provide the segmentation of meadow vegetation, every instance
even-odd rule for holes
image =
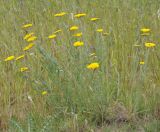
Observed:
[[[0,131],[21,132],[50,132],[54,131],[61,132],[118,132],[132,131],[139,132],[156,132],[160,131],[160,48],[160,14],[156,14],[160,6],[160,0],[0,0]]]

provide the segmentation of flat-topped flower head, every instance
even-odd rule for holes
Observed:
[[[146,28],[142,28],[140,31],[143,33],[149,33],[151,30],[152,29]]]
[[[23,28],[28,28],[33,26],[33,24],[29,23],[30,24],[26,24],[21,27]]]
[[[23,51],[26,51],[30,49],[34,46],[34,43],[32,43],[28,44],[24,49],[23,47]]]
[[[78,30],[80,28],[77,26],[72,26],[72,28],[71,26],[69,30],[71,31]]]
[[[57,37],[55,36],[57,35],[53,34],[47,37],[50,39],[53,39]]]
[[[26,40],[33,36],[34,35],[33,31],[32,33],[27,34],[22,38],[25,40]]]
[[[140,65],[144,65],[146,63],[144,61],[140,61],[139,63]]]
[[[89,20],[91,21],[96,21],[100,19],[101,18],[94,17]]]
[[[73,46],[75,47],[79,47],[84,45],[84,42],[80,41],[75,41],[77,42],[74,42]]]
[[[10,61],[15,59],[15,56],[11,56],[7,57],[4,61]]]
[[[67,14],[66,12],[61,12],[54,15],[56,17],[61,17]]]
[[[92,63],[91,62],[88,66],[87,64],[87,69],[95,70],[99,68],[100,67],[99,63],[95,62]]]
[[[44,91],[40,94],[45,95],[49,92],[45,91]]]
[[[156,46],[156,44],[151,42],[146,42],[145,45],[147,48],[151,48]]]
[[[22,72],[28,71],[30,69],[27,67],[21,67],[20,70]]]
[[[100,28],[95,31],[99,32],[103,32],[103,30],[104,29]]]
[[[36,40],[38,38],[36,36],[32,36],[28,38],[27,41],[28,42],[32,42]]]
[[[76,37],[81,37],[82,36],[82,32],[78,33],[77,33],[72,36]]]
[[[79,18],[87,15],[85,14],[87,13],[81,13],[74,15],[75,18]]]
[[[19,60],[24,58],[26,56],[24,55],[20,55],[22,56],[18,56],[15,60]]]

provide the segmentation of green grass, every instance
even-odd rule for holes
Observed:
[[[160,7],[158,0],[149,1],[145,0],[80,0],[24,0],[1,0],[0,3],[0,82],[0,131],[21,132],[29,132],[74,131],[82,131],[86,132],[99,131],[117,131],[136,131],[158,132],[160,129],[160,103],[159,99],[160,93],[160,72],[159,68],[160,64],[159,58],[160,54],[160,49],[159,45],[160,39],[160,21],[157,12]],[[34,32],[38,39],[35,42],[35,46],[25,53],[23,49],[28,43],[23,38],[26,32]],[[74,38],[68,28],[74,25],[80,26],[79,32],[83,33],[82,38]],[[12,55],[18,56],[23,54],[27,55],[23,60],[3,62],[5,58]],[[101,66],[94,71],[86,68],[87,64],[97,61]],[[140,29],[144,27],[151,28],[151,34],[148,36],[141,36]],[[64,30],[59,33],[54,41],[47,38],[51,33],[58,29]],[[72,19],[72,14],[81,13],[87,13],[86,17]],[[145,42],[152,42],[156,43],[156,47],[147,49],[144,45]],[[80,40],[84,42],[84,46],[75,48],[72,43]],[[61,18],[54,17],[55,14],[64,11],[69,13]],[[21,26],[27,23],[32,23],[33,27],[24,30]],[[99,28],[110,34],[105,36],[95,30]],[[20,68],[25,66],[29,67],[29,71],[21,73]],[[101,19],[93,23],[89,20],[93,17],[98,17]],[[96,57],[89,56],[90,53],[96,53]],[[40,94],[44,91],[48,91],[46,95]],[[145,61],[144,65],[139,64],[140,61]],[[138,48],[133,45],[140,45]]]

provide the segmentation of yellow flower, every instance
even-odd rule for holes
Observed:
[[[40,94],[45,95],[49,92],[45,91],[44,91]]]
[[[25,57],[25,55],[20,55],[22,56],[18,56],[15,60],[19,60]]]
[[[20,68],[21,73],[22,72],[27,71],[30,69],[27,67],[24,67]]]
[[[93,63],[92,63],[88,65],[87,66],[88,69],[94,70],[98,68],[99,68],[100,64],[99,66],[99,63],[95,62]]]
[[[15,59],[15,56],[11,56],[7,57],[4,61],[10,61]]]
[[[53,33],[55,34],[63,31],[59,29],[60,30],[57,30]]]
[[[140,31],[143,33],[149,33],[151,30],[152,29],[146,28],[142,28]]]
[[[31,42],[36,40],[38,38],[36,36],[32,36],[26,40],[28,41],[26,42]]]
[[[78,26],[73,26],[72,27],[71,26],[69,30],[71,31],[80,29],[79,28]]]
[[[144,61],[140,61],[139,64],[144,65],[146,63]]]
[[[103,29],[101,28],[96,30],[98,32],[103,32]]]
[[[77,33],[72,36],[76,37],[81,37],[82,36],[82,32],[78,33]]]
[[[76,42],[74,42],[73,46],[75,47],[79,47],[84,45],[84,42],[78,41]]]
[[[59,17],[63,16],[67,14],[66,12],[62,12],[58,13],[53,16],[58,17]]]
[[[157,45],[154,43],[148,42],[144,44],[146,45],[145,46],[148,48],[155,47]]]
[[[29,23],[30,24],[26,24],[21,27],[23,28],[28,28],[33,26],[33,24]]]
[[[81,13],[79,14],[74,15],[75,18],[79,18],[87,15],[85,13]]]
[[[26,51],[32,48],[34,45],[35,44],[32,43],[28,44],[24,49],[23,47],[23,51]]]
[[[31,36],[35,34],[33,32],[28,34],[27,33],[24,37],[24,40],[26,40],[31,37],[33,37]]]
[[[47,37],[50,39],[52,39],[56,38],[56,35],[54,34]]]
[[[91,18],[90,21],[96,21],[100,19],[100,18],[93,17],[95,18]]]

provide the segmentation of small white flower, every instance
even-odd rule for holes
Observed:
[[[31,56],[32,56],[35,54],[33,53],[28,54]]]
[[[71,18],[73,21],[74,17],[74,14],[72,12],[71,14]]]
[[[32,98],[29,94],[28,96],[28,99],[32,104],[33,102]]]

